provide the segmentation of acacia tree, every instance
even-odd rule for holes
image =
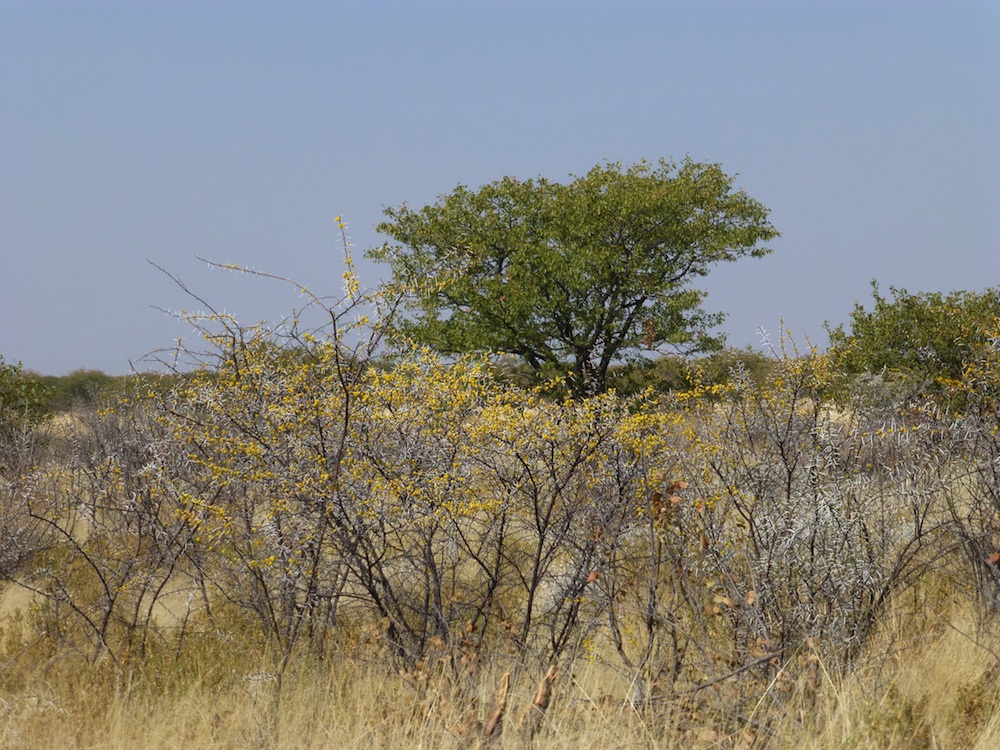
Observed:
[[[448,354],[476,351],[517,355],[537,374],[547,369],[569,373],[570,386],[576,397],[605,390],[609,365],[630,354],[669,346],[688,352],[719,348],[722,338],[706,332],[724,317],[701,309],[704,294],[690,285],[719,262],[766,255],[770,249],[761,245],[779,234],[768,221],[768,208],[733,186],[733,179],[717,165],[685,160],[679,164],[662,160],[655,165],[644,161],[624,169],[620,163],[603,164],[563,185],[543,178],[521,181],[509,176],[473,191],[462,185],[418,212],[405,205],[384,211],[388,219],[376,228],[398,243],[370,250],[368,256],[390,264],[393,284],[408,290],[410,315],[397,326],[398,335]]]

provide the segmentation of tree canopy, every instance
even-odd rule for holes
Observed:
[[[397,335],[447,354],[481,351],[516,355],[536,372],[566,373],[575,396],[604,391],[610,364],[642,350],[708,351],[720,347],[723,339],[708,332],[725,317],[702,309],[703,292],[690,286],[717,263],[770,253],[762,244],[779,234],[768,221],[768,208],[733,186],[733,180],[719,165],[686,161],[641,162],[623,169],[620,163],[602,164],[562,185],[544,178],[522,181],[509,176],[474,190],[462,185],[418,211],[404,205],[384,211],[388,219],[376,228],[396,242],[369,251],[368,256],[389,264],[393,273],[391,284],[405,291],[410,314],[397,325]]]

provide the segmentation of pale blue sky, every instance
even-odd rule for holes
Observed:
[[[212,1],[57,2],[0,0],[0,355],[43,373],[62,374],[83,366],[117,374],[189,330],[155,308],[191,307],[190,300],[146,262],[147,258],[178,274],[203,297],[249,322],[282,316],[298,300],[280,287],[207,269],[195,255],[292,276],[319,293],[337,291],[343,264],[333,216],[343,215],[359,252],[382,241],[373,229],[386,205],[423,205],[462,183],[474,186],[507,175],[561,179],[602,162],[685,157],[722,163],[748,192],[769,207],[781,236],[771,257],[722,266],[705,280],[709,308],[730,313],[725,329],[733,346],[755,344],[759,326],[774,331],[782,318],[793,333],[826,344],[823,321],[845,322],[854,302],[869,298],[869,280],[920,290],[977,289],[1000,284],[1000,2],[901,0],[619,2],[292,2]],[[374,285],[381,271],[363,264],[363,282]]]

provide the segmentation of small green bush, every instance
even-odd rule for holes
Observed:
[[[0,354],[0,424],[4,425],[27,418],[32,423],[38,423],[45,416],[48,397],[47,389],[36,379],[24,373],[22,363],[8,364]]]
[[[43,420],[47,414],[48,390],[37,380],[24,373],[21,363],[9,364],[0,354],[0,470],[7,470],[21,453],[25,443],[33,428]]]
[[[850,330],[840,326],[830,330],[830,350],[844,374],[880,376],[888,387],[898,393],[903,403],[931,397],[946,406],[961,408],[961,404],[948,395],[955,383],[960,382],[975,353],[985,344],[1000,315],[1000,286],[978,292],[964,291],[911,293],[904,289],[890,287],[891,299],[880,295],[877,282],[872,281],[874,308],[868,311],[858,302],[851,314]]]

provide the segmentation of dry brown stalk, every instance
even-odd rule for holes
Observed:
[[[535,734],[549,706],[551,699],[551,688],[557,677],[558,669],[556,665],[552,665],[541,679],[532,704],[523,711],[520,723],[521,732],[525,732],[529,738]]]
[[[552,665],[540,681],[532,707],[537,710],[542,712],[547,709],[551,698],[551,688],[557,676],[558,670],[556,665]]]
[[[488,718],[484,728],[484,734],[486,738],[491,738],[500,725],[506,709],[508,696],[510,685],[510,672],[505,672],[501,678],[498,687],[493,696],[493,702],[494,706]]]

